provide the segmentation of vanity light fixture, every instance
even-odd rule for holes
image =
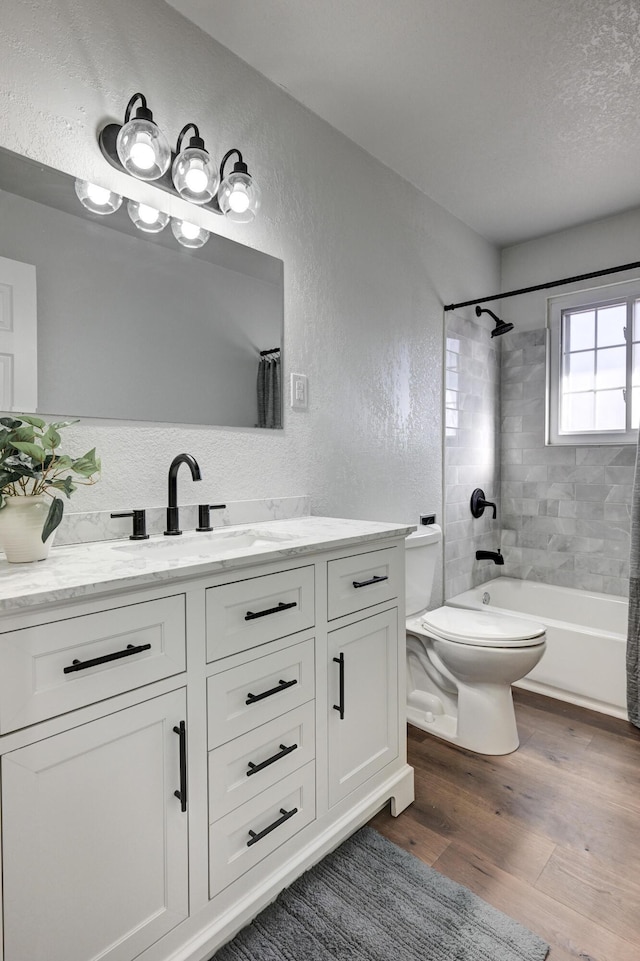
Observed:
[[[153,233],[157,233],[163,230],[169,221],[169,215],[149,205],[131,200],[127,200],[127,210],[130,218],[136,227],[144,232]]]
[[[171,152],[169,144],[165,136],[153,120],[152,112],[148,109],[146,99],[142,93],[136,93],[130,100],[126,108],[124,125],[120,128],[116,138],[116,149],[119,160],[126,171],[139,179],[150,181],[156,180],[167,171],[171,162]],[[132,109],[138,99],[141,104],[136,110],[135,116],[131,118]]]
[[[194,249],[201,247],[208,241],[210,234],[206,229],[192,223],[176,218],[171,218],[171,229],[177,241],[183,246]]]
[[[199,205],[205,204],[211,201],[215,195],[219,184],[218,174],[209,154],[205,149],[204,141],[200,136],[198,127],[192,123],[188,123],[180,132],[176,147],[176,155],[172,167],[172,177],[175,188],[183,199]],[[182,149],[182,143],[188,129],[192,128],[194,132],[189,141],[188,147]]]
[[[177,141],[176,152],[172,153],[167,140],[155,123],[143,94],[137,92],[130,100],[126,109],[124,126],[110,122],[99,131],[98,140],[103,156],[117,170],[126,172],[139,179],[153,182],[154,186],[229,219],[239,223],[247,223],[253,220],[260,205],[261,192],[237,148],[231,149],[224,155],[218,175],[196,124],[190,123],[183,127]],[[223,168],[234,153],[237,157],[231,173],[225,178]],[[183,140],[191,128],[192,133],[187,147],[183,148]],[[132,119],[131,114],[137,101],[141,101]]]
[[[221,163],[220,174],[221,183],[218,193],[218,204],[223,214],[230,220],[240,223],[246,223],[253,220],[260,205],[261,195],[260,189],[251,176],[239,150],[234,148],[226,153]],[[235,152],[238,158],[234,164],[233,171],[224,179],[224,168],[226,163]]]
[[[78,179],[75,180],[75,192],[81,202],[85,208],[94,213],[101,215],[108,215],[113,213],[118,210],[122,203],[122,196],[108,189],[92,183]]]

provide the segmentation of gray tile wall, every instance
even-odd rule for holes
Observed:
[[[628,591],[628,564],[630,540],[630,508],[635,459],[635,446],[567,446],[545,447],[545,330],[504,334],[501,346],[501,460],[502,546],[506,562],[500,572],[508,576],[625,596]]]
[[[445,520],[444,529],[444,589],[446,599],[498,575],[503,569],[488,561],[475,561],[475,550],[480,549],[496,550],[500,544],[500,506],[499,502],[500,462],[500,371],[499,342],[489,336],[494,323],[483,318],[473,321],[447,313],[446,326],[445,398],[444,477]],[[482,488],[488,500],[498,500],[498,519],[493,521],[490,509],[479,519],[472,518],[469,505],[472,492],[477,487]]]

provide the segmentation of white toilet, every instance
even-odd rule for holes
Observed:
[[[415,726],[474,752],[490,755],[508,754],[517,749],[519,742],[510,685],[525,676],[538,664],[546,648],[544,625],[535,622],[497,613],[444,607],[427,612],[442,532],[436,524],[408,536],[406,540],[407,718]]]

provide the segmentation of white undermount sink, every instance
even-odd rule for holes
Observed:
[[[202,556],[211,557],[229,554],[252,548],[257,550],[286,544],[295,539],[286,534],[253,529],[239,530],[229,530],[221,529],[202,533],[192,532],[179,536],[157,537],[144,541],[136,541],[114,547],[114,549],[133,556],[146,557],[154,555],[167,560]]]

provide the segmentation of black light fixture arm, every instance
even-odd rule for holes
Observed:
[[[517,289],[485,297],[447,305],[443,308],[445,312],[465,307],[508,298],[573,283],[605,276],[629,270],[640,268],[640,261],[569,277],[549,282]]]
[[[125,117],[124,122],[128,123],[131,118],[133,107],[136,101],[140,100],[140,106],[135,113],[137,118],[152,120],[152,114],[147,105],[146,97],[142,93],[138,92],[131,97],[127,105],[125,112]]]
[[[194,123],[188,123],[183,127],[178,136],[176,147],[176,155],[181,152],[183,139],[189,129],[193,129],[193,134],[189,142],[189,147],[197,147],[200,149],[204,149],[204,141],[200,135],[198,126]]]
[[[227,162],[233,154],[237,154],[238,159],[234,165],[234,172],[248,173],[248,169],[246,163],[244,163],[241,152],[236,148],[231,148],[224,156],[220,164],[220,182],[222,182],[224,178],[224,168]]]

